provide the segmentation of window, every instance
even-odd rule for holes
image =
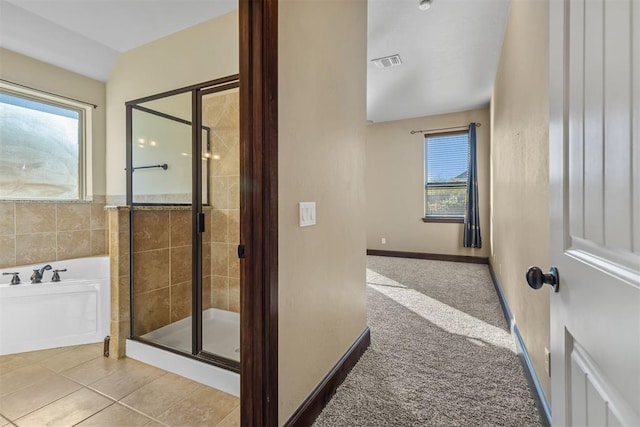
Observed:
[[[86,178],[90,172],[90,162],[85,162],[91,151],[91,106],[3,82],[0,82],[0,199],[67,200],[81,200],[90,198],[91,192]]]
[[[463,222],[465,211],[465,201],[467,186],[469,141],[468,140],[468,131],[436,134],[426,136],[424,148],[425,160],[425,221],[440,221]]]

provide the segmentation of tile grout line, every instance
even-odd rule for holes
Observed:
[[[92,414],[78,422],[72,425],[73,427],[77,426],[87,420],[103,411],[117,403],[118,402],[114,401],[113,402],[100,410]]]

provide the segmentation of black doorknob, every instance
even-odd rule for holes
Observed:
[[[558,271],[556,267],[550,267],[550,274],[544,274],[541,268],[536,266],[532,266],[527,270],[526,275],[526,279],[529,286],[534,289],[540,289],[545,283],[551,285],[556,293],[559,291],[559,275]]]

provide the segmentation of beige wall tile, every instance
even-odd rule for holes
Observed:
[[[229,243],[239,244],[240,240],[240,225],[239,212],[238,208],[233,210],[229,210],[229,216],[228,214],[229,222]]]
[[[17,265],[16,262],[16,243],[15,236],[0,236],[0,268],[9,267]],[[4,277],[3,280],[4,283]]]
[[[130,272],[130,256],[127,252],[126,254],[121,254],[118,258],[118,267],[119,275],[129,274]]]
[[[133,267],[134,293],[137,294],[168,286],[169,284],[169,268],[170,262],[168,249],[162,249],[151,251],[134,253],[133,262]]]
[[[129,254],[130,250],[129,245],[129,235],[128,231],[122,232],[110,233],[109,237],[110,253],[124,255]]]
[[[208,276],[212,274],[211,253],[211,243],[203,244],[202,263],[203,276]]]
[[[57,231],[85,230],[90,228],[91,205],[83,203],[61,203],[56,204],[57,214]]]
[[[97,203],[95,202],[91,204],[90,213],[90,227],[92,230],[105,229],[107,224],[106,219],[105,203]]]
[[[233,244],[228,244],[228,276],[231,278],[240,278],[240,261],[237,255],[237,246]]]
[[[212,204],[215,209],[228,209],[228,181],[227,177],[211,177],[212,199]]]
[[[184,247],[171,248],[171,258],[170,262],[171,268],[171,284],[175,284],[184,282],[192,277],[192,246],[182,246]]]
[[[192,288],[191,279],[190,281],[170,286],[171,298],[171,323],[185,318],[192,314]]]
[[[108,253],[106,242],[107,235],[108,231],[103,229],[99,229],[97,230],[91,230],[90,234],[91,240],[91,255],[104,255]]]
[[[57,259],[59,260],[91,256],[91,232],[88,230],[83,230],[81,231],[58,232],[57,237]]]
[[[164,288],[134,296],[134,334],[138,336],[143,335],[150,331],[157,329],[170,323],[170,291],[168,286]]]
[[[111,277],[111,320],[116,321],[128,320],[130,308],[129,303],[130,290],[129,285],[129,280],[130,276],[126,275],[125,276],[115,277]]]
[[[212,243],[212,275],[227,276],[228,274],[228,245],[223,243]]]
[[[202,290],[203,295],[202,299],[203,303],[203,310],[205,310],[212,307],[212,287],[211,289],[212,278],[211,276],[203,277],[203,281]]]
[[[229,176],[228,191],[229,192],[228,199],[228,209],[240,209],[239,194],[240,196],[239,176]]]
[[[108,224],[110,232],[128,231],[129,217],[129,210],[113,209],[107,209],[107,216]]]
[[[165,248],[169,247],[169,211],[149,211],[141,210],[133,212],[133,244],[134,252]]]
[[[119,359],[125,357],[125,343],[127,338],[129,334],[129,320],[123,321],[112,321],[110,328],[111,336],[109,347],[110,353],[109,357],[113,359]]]
[[[56,232],[56,207],[54,203],[16,203],[16,234],[26,234],[46,232]]]
[[[15,207],[14,203],[0,202],[0,235],[15,234]]]
[[[212,306],[219,309],[228,310],[229,306],[228,299],[229,301],[229,281],[228,277],[224,276],[212,276],[211,289]]]
[[[229,310],[236,312],[240,312],[240,280],[236,278],[229,278]]]
[[[16,265],[20,265],[56,261],[56,232],[49,233],[25,234],[16,236]]]
[[[170,211],[171,229],[171,239],[170,244],[172,247],[179,246],[190,245],[192,241],[192,220],[190,211]]]
[[[216,209],[212,211],[211,222],[211,241],[216,242],[221,242],[225,243],[228,242],[228,234],[229,224],[228,211],[226,210]]]
[[[212,155],[217,157],[210,160],[210,176],[222,176],[223,163],[228,150],[221,138],[218,136],[217,132],[213,131],[211,135],[212,144],[211,147]]]

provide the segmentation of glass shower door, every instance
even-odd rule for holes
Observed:
[[[239,90],[236,84],[217,87],[202,91],[201,96],[202,126],[209,130],[208,140],[203,140],[202,149],[208,148],[204,155],[209,161],[209,176],[202,179],[209,179],[210,205],[205,207],[205,212],[210,213],[210,231],[205,233],[207,242],[203,244],[203,271],[204,295],[202,307],[202,347],[204,352],[238,363],[240,356],[240,333],[239,322],[240,300],[240,266],[237,250],[239,242],[240,185],[239,136]]]
[[[192,94],[188,92],[156,99],[135,105],[132,109],[131,149],[132,161],[131,186],[132,251],[133,307],[133,335],[149,342],[184,352],[192,353],[192,297],[193,289],[192,258],[193,247],[192,208]]]

